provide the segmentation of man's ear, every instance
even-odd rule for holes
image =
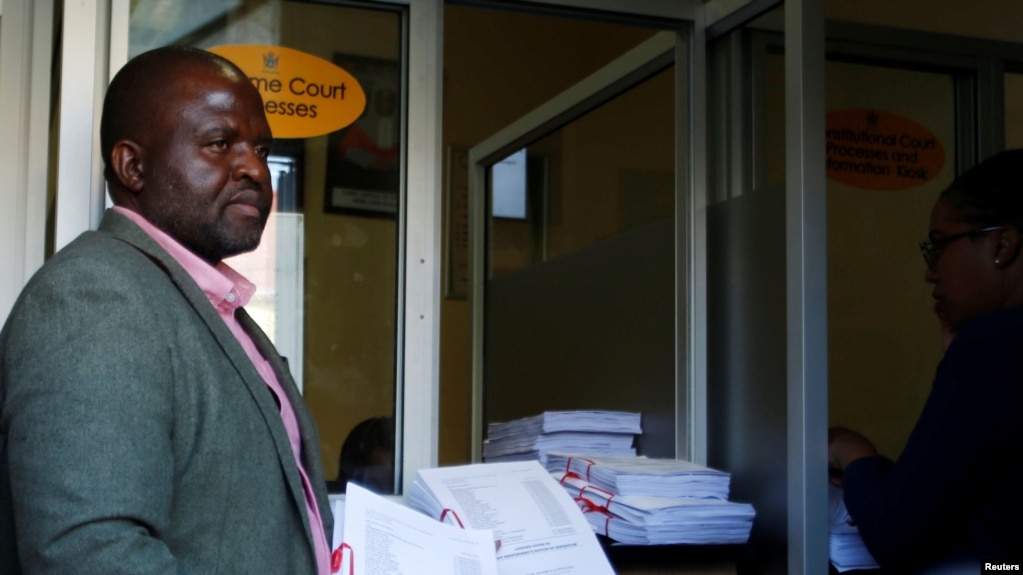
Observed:
[[[1016,259],[1019,253],[1021,242],[1021,235],[1019,229],[1012,225],[1005,225],[998,233],[998,241],[995,247],[994,262],[995,266],[1000,269],[1008,266]]]
[[[139,193],[143,189],[144,177],[144,167],[143,163],[144,149],[137,143],[128,139],[118,140],[111,152],[111,167],[118,182],[126,189],[135,194]]]

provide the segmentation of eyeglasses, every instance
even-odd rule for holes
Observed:
[[[928,267],[933,270],[935,262],[941,253],[948,244],[958,239],[966,237],[975,237],[989,232],[998,230],[1004,227],[999,225],[959,233],[941,237],[934,240],[925,240],[919,244],[922,255]]]

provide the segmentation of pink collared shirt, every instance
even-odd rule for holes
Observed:
[[[294,409],[283,390],[270,364],[259,352],[251,338],[240,325],[234,315],[236,309],[245,305],[256,291],[256,286],[223,262],[214,267],[149,222],[138,213],[116,205],[114,210],[133,221],[171,255],[185,270],[203,291],[213,306],[241,345],[263,379],[279,401],[281,415],[303,483],[303,489],[313,536],[319,575],[331,575],[330,552],[318,507],[310,482],[301,463],[301,438]]]

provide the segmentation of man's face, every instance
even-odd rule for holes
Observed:
[[[144,185],[138,201],[141,215],[213,265],[227,257],[251,250],[258,246],[272,203],[272,190],[267,163],[272,137],[258,93],[245,78],[230,79],[209,70],[192,67],[167,95],[166,103],[156,109],[155,132],[147,137],[143,159]]]

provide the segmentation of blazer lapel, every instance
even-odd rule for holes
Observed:
[[[272,343],[259,326],[243,308],[239,308],[235,315],[242,327],[250,336],[261,354],[271,365],[280,385],[293,409],[299,428],[301,439],[301,449],[300,460],[311,483],[324,476],[319,454],[319,446],[317,428],[308,411],[302,408],[304,400],[298,390],[286,360],[279,355]],[[325,482],[323,486],[311,485],[314,496],[317,500],[317,506],[328,533],[332,526],[329,501],[325,495]]]

